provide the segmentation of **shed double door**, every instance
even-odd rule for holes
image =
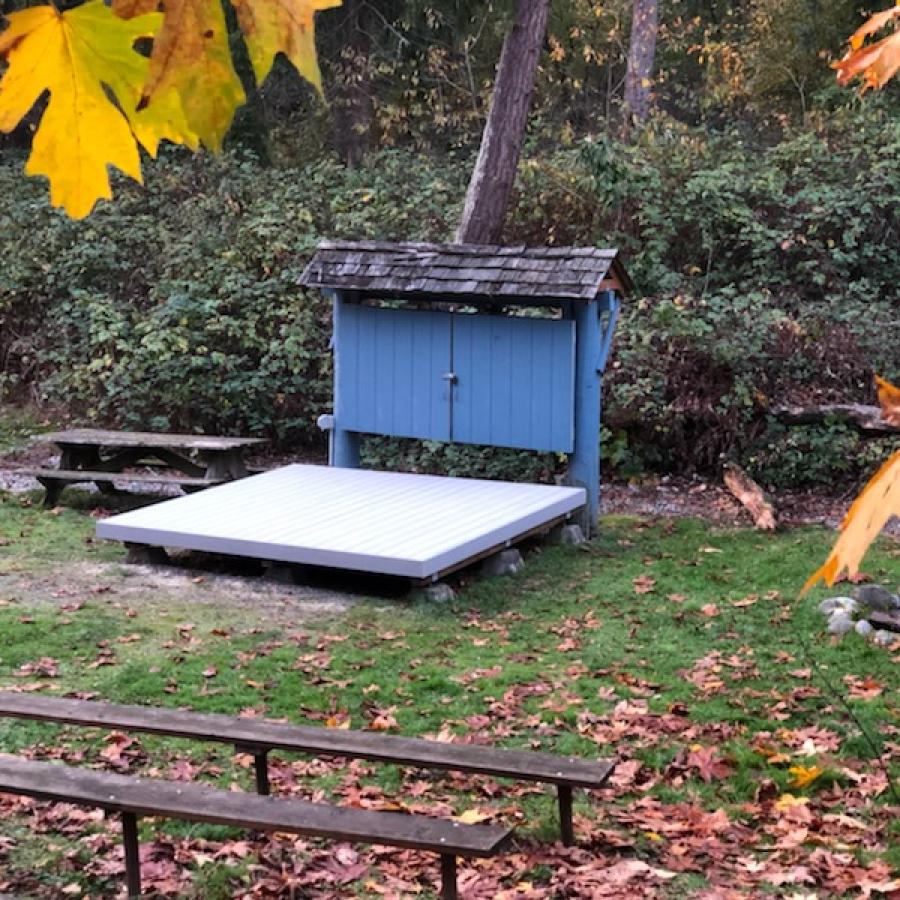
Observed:
[[[336,320],[335,415],[339,427],[348,431],[433,440],[461,442],[546,451],[572,452],[574,439],[575,326],[572,320],[563,320],[377,308],[344,303]]]

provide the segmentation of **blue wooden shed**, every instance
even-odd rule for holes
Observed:
[[[334,413],[324,420],[332,430],[330,463],[339,467],[359,467],[360,436],[371,434],[567,453],[569,484],[585,488],[588,500],[580,521],[587,534],[595,531],[599,506],[601,383],[621,302],[632,286],[616,249],[507,247],[451,244],[365,242],[322,242],[301,278],[302,285],[327,291],[334,303]]]

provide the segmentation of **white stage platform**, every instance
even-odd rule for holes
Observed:
[[[585,489],[295,464],[99,521],[96,534],[101,538],[154,546],[199,550],[232,555],[425,579],[456,569],[490,550],[500,548],[585,506]]]

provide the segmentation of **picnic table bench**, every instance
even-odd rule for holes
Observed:
[[[66,484],[94,481],[103,492],[113,492],[115,480],[141,483],[172,484],[187,490],[195,490],[248,475],[243,453],[249,448],[264,443],[264,439],[256,438],[118,431],[97,429],[73,429],[40,435],[39,440],[56,444],[60,449],[59,468],[32,468],[23,470],[37,479],[46,489],[44,505],[54,506]],[[146,473],[125,473],[125,469],[140,464],[152,465],[157,471]]]
[[[302,800],[273,798],[217,789],[210,786],[120,775],[56,764],[0,756],[0,791],[46,800],[90,806],[121,815],[128,897],[140,897],[141,879],[137,821],[140,816],[171,818],[272,832],[282,832],[354,842],[374,843],[430,851],[441,855],[441,895],[444,900],[457,900],[456,857],[486,857],[499,853],[510,841],[512,830],[499,826],[465,824],[415,815],[350,808],[341,808]]]
[[[324,756],[356,758],[379,762],[486,775],[556,785],[562,841],[567,846],[573,845],[572,788],[603,788],[614,768],[613,763],[527,751],[448,743],[387,735],[381,733],[283,724],[217,714],[204,714],[186,711],[0,692],[0,716],[153,734],[229,744],[255,757],[257,793],[269,794],[267,755],[273,749]]]

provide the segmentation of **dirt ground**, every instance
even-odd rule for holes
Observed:
[[[215,609],[218,618],[234,616],[236,623],[247,613],[248,590],[254,607],[253,620],[288,625],[339,615],[364,596],[398,599],[406,590],[362,576],[342,575],[302,584],[283,583],[263,576],[251,564],[187,554],[172,567],[139,565],[100,561],[43,565],[40,570],[18,571],[13,567],[0,572],[0,589],[5,603],[66,602],[66,598],[94,595],[105,604],[121,607],[151,602],[164,615],[198,614]],[[697,478],[649,478],[640,483],[606,482],[602,489],[602,513],[657,517],[698,517],[722,527],[749,527],[752,523],[747,513],[721,483]],[[852,498],[855,486],[844,497],[797,491],[783,492],[774,497],[780,526],[788,527],[816,523],[836,528]],[[23,467],[56,464],[49,446],[34,444],[0,458],[0,489],[16,493],[39,489],[38,483],[20,471]],[[891,532],[900,535],[900,522],[893,520]],[[264,460],[271,467],[291,460]]]

